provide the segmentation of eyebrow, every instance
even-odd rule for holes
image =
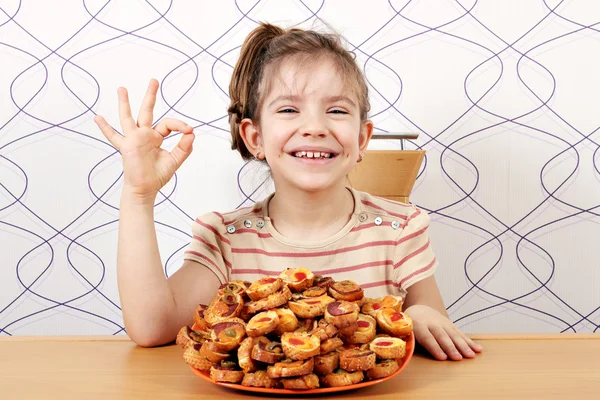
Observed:
[[[339,95],[335,96],[329,96],[325,98],[325,102],[329,103],[332,102],[337,102],[339,101],[347,103],[354,107],[356,106],[355,102],[348,97],[343,95]],[[290,101],[295,102],[300,101],[301,97],[292,95],[283,95],[276,97],[273,101],[269,103],[268,107],[270,107],[274,104],[281,101]]]

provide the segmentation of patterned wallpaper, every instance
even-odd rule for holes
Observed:
[[[441,263],[436,276],[452,319],[467,332],[597,332],[600,324],[599,222],[600,194],[598,93],[600,89],[600,2],[579,0],[397,0],[278,0],[198,1],[174,0],[0,0],[0,335],[65,334],[123,334],[115,269],[119,198],[122,173],[120,157],[92,123],[97,112],[118,128],[116,87],[127,86],[135,113],[150,77],[161,81],[156,117],[179,117],[195,127],[195,151],[156,200],[156,226],[166,275],[180,267],[194,216],[213,210],[224,211],[251,204],[271,191],[267,171],[253,163],[246,164],[230,148],[226,113],[228,80],[244,37],[260,21],[320,29],[332,28],[344,34],[371,84],[372,113],[377,132],[420,132],[419,139],[406,143],[407,148],[423,148],[428,152],[411,200],[432,214],[432,242]],[[371,148],[399,148],[397,140],[378,140]],[[179,138],[167,139],[167,148]]]

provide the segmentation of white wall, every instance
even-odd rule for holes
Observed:
[[[436,276],[452,318],[467,332],[587,332],[596,330],[600,321],[599,227],[600,167],[598,102],[600,53],[599,39],[600,3],[589,1],[448,0],[388,1],[306,0],[302,1],[64,0],[0,0],[0,335],[123,333],[115,271],[121,160],[91,121],[97,112],[117,127],[116,87],[127,86],[135,112],[151,76],[162,82],[156,117],[174,116],[194,125],[197,136],[194,153],[157,199],[156,218],[161,252],[167,274],[179,268],[193,217],[211,210],[226,211],[261,198],[271,189],[263,185],[264,171],[252,164],[246,166],[231,148],[226,117],[228,81],[244,36],[261,21],[320,28],[320,17],[345,35],[355,50],[371,85],[372,115],[379,132],[418,131],[421,137],[407,147],[427,149],[427,159],[411,200],[432,213],[432,240],[441,264]],[[399,143],[385,140],[371,147],[397,147]]]

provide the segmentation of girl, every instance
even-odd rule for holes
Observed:
[[[428,237],[429,217],[415,206],[387,201],[346,187],[347,175],[362,158],[372,134],[374,124],[366,118],[370,107],[366,82],[351,53],[345,50],[337,36],[296,29],[286,30],[263,23],[246,38],[232,76],[229,111],[233,148],[238,150],[244,159],[255,159],[269,164],[276,192],[253,206],[226,214],[210,213],[200,217],[193,224],[193,238],[181,268],[167,280],[164,276],[155,231],[153,214],[155,197],[192,151],[193,129],[181,120],[165,119],[152,126],[158,82],[151,80],[136,122],[132,117],[127,92],[123,87],[118,90],[120,121],[124,137],[115,132],[100,115],[94,119],[106,138],[122,153],[124,177],[120,208],[118,259],[118,282],[125,327],[132,340],[142,346],[155,346],[173,341],[180,327],[190,324],[195,305],[211,301],[221,283],[235,279],[254,281],[265,275],[277,275],[287,267],[306,267],[319,274],[332,276],[336,280],[351,279],[366,289],[366,296],[377,297],[392,294],[404,296],[404,311],[413,318],[416,340],[438,360],[471,358],[482,349],[456,328],[448,318],[433,274],[437,264]],[[183,133],[179,143],[171,152],[160,148],[162,142],[173,130]]]

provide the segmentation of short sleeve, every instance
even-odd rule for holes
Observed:
[[[184,252],[184,259],[198,262],[213,272],[222,284],[229,281],[229,275],[231,264],[229,260],[231,256],[231,243],[225,236],[225,228],[221,215],[216,213],[209,213],[197,218],[192,225],[192,239],[187,250]]]
[[[394,283],[399,289],[402,296],[404,297],[408,288],[413,284],[417,282],[433,275],[437,266],[437,261],[430,242],[429,233],[430,218],[427,213],[415,207],[413,212],[409,215],[403,225],[403,229],[398,239],[394,257],[393,274]]]

